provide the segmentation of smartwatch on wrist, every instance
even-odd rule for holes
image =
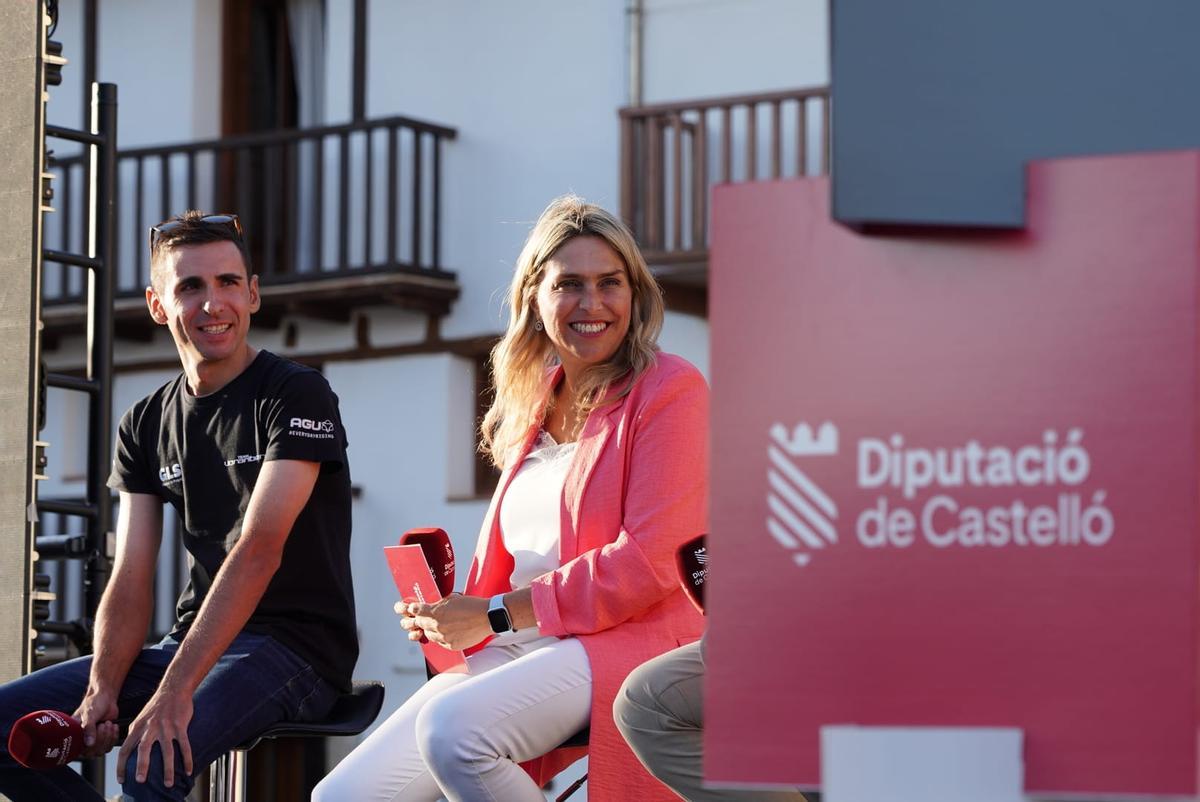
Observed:
[[[491,628],[494,633],[499,634],[516,630],[512,623],[511,617],[504,604],[503,598],[505,594],[498,594],[490,598],[487,614]]]

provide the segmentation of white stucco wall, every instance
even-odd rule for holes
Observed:
[[[122,148],[210,138],[220,134],[221,44],[221,3],[214,0],[172,0],[168,7],[158,0],[104,0],[98,3],[96,80],[118,84],[119,100],[118,140]],[[83,3],[79,0],[60,0],[59,28],[54,38],[62,42],[69,65],[63,69],[63,84],[52,89],[48,115],[51,123],[72,127],[86,127],[82,112],[82,54]]]
[[[48,121],[53,124],[81,129],[86,123],[82,109],[84,87],[82,77],[83,63],[82,40],[83,16],[83,2],[79,0],[59,0],[59,23],[52,38],[63,44],[63,56],[69,61],[62,71],[62,84],[49,90],[50,97],[47,108]],[[67,152],[67,143],[55,143],[54,150],[61,153]]]
[[[826,84],[829,79],[828,0],[644,0],[643,67],[643,100],[646,104],[798,88]]]
[[[565,4],[551,0],[520,0],[502,3],[375,0],[369,7],[367,114],[372,117],[404,114],[456,127],[459,139],[448,143],[443,154],[443,262],[459,275],[464,292],[444,326],[444,336],[459,337],[497,331],[502,325],[498,291],[505,283],[519,247],[536,217],[552,198],[571,190],[612,208],[618,201],[616,108],[624,101],[623,57],[624,17],[620,3]],[[348,37],[329,42],[329,66],[336,85],[348,86]],[[330,31],[347,29],[348,0],[330,0]],[[339,108],[331,99],[331,115]]]
[[[460,589],[486,506],[484,501],[450,502],[449,464],[457,461],[447,442],[462,443],[462,434],[471,430],[471,414],[456,405],[450,391],[461,389],[461,360],[448,355],[440,355],[345,362],[328,366],[325,376],[339,393],[341,410],[349,438],[352,481],[363,490],[355,501],[352,552],[361,647],[357,676],[387,681],[389,688],[386,710],[393,710],[425,677],[419,650],[404,641],[391,605],[399,598],[380,549],[395,544],[406,529],[421,526],[441,526],[451,535],[459,565],[458,585]],[[347,393],[353,387],[371,387],[370,393]]]
[[[168,10],[157,0],[110,0],[99,2],[97,80],[119,85],[119,141],[121,148],[211,138],[220,134],[221,26],[220,3],[209,0],[173,0]]]

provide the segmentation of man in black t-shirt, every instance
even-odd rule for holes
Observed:
[[[170,330],[183,366],[182,374],[134,405],[120,421],[110,486],[120,491],[116,562],[97,614],[94,655],[35,672],[0,688],[0,750],[15,718],[38,708],[73,710],[83,724],[88,755],[104,754],[116,743],[117,721],[133,719],[116,763],[126,799],[184,799],[202,769],[217,756],[279,721],[321,718],[348,686],[358,652],[349,561],[350,484],[345,435],[335,396],[320,373],[252,347],[246,340],[250,317],[259,307],[257,278],[251,275],[237,217],[191,212],[158,225],[151,232],[151,286],[145,291],[151,317]],[[192,565],[172,633],[155,647],[142,648],[150,617],[164,501],[177,510]],[[15,799],[102,799],[67,766],[41,773],[25,770],[0,751],[0,791]]]

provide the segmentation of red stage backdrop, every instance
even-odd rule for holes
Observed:
[[[705,756],[709,781],[819,784],[819,727],[830,724],[1018,727],[1024,730],[1027,791],[1193,795],[1197,790],[1197,296],[1200,154],[1177,153],[1048,161],[1030,166],[1028,227],[1023,233],[864,236],[831,222],[825,179],[719,187],[713,202],[711,312],[714,456]]]

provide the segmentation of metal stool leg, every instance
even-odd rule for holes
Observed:
[[[215,759],[208,769],[209,777],[209,802],[226,802],[224,791],[225,787],[224,778],[226,755],[222,754]]]
[[[236,749],[230,755],[231,776],[230,791],[230,802],[246,802],[246,768],[247,754],[246,750]]]
[[[564,792],[557,796],[555,802],[563,802],[575,793],[586,781],[588,775],[585,773],[578,779],[564,790]]]

